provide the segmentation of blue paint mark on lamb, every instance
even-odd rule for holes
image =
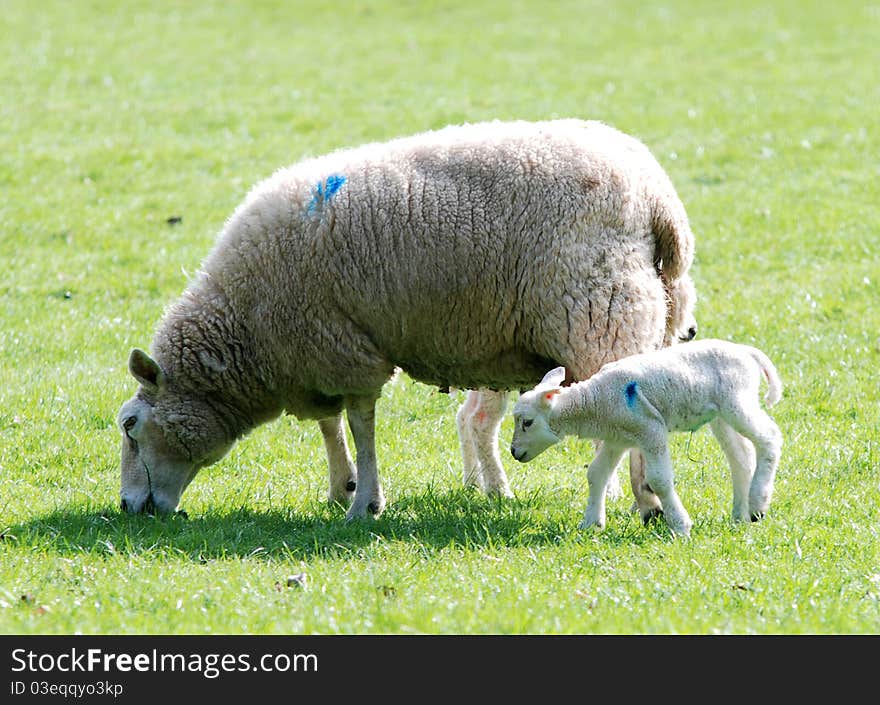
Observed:
[[[629,408],[633,408],[635,405],[637,393],[637,383],[633,381],[626,385],[625,392],[626,396],[627,404]]]

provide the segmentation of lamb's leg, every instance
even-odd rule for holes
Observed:
[[[651,488],[659,498],[663,508],[663,514],[667,524],[674,534],[687,537],[693,523],[675,491],[672,462],[665,436],[665,430],[662,443],[657,442],[648,447],[642,449],[646,460],[645,473],[646,479]]]
[[[322,419],[318,422],[323,438],[328,461],[329,481],[328,502],[333,503],[339,503],[348,506],[353,498],[356,487],[357,471],[348,449],[341,413],[333,417]]]
[[[473,415],[479,403],[479,393],[475,390],[469,390],[464,401],[459,408],[456,415],[456,422],[458,430],[463,466],[463,485],[468,486],[480,486],[480,463],[477,456],[473,431]]]
[[[753,522],[762,519],[769,508],[777,468],[780,457],[782,444],[782,435],[780,429],[770,416],[756,404],[750,408],[746,407],[737,413],[725,415],[725,419],[736,431],[750,440],[755,447],[756,465],[749,489],[749,515]]]
[[[378,476],[375,448],[375,397],[354,397],[346,399],[346,411],[356,450],[357,484],[353,502],[347,513],[347,520],[366,517],[368,513],[377,516],[384,510],[385,501]]]
[[[507,497],[513,497],[501,460],[498,443],[500,427],[507,405],[507,392],[481,389],[475,393],[478,397],[477,406],[471,418],[471,429],[474,446],[481,471],[481,485],[486,494]]]
[[[634,508],[638,510],[643,523],[647,524],[650,520],[663,514],[663,504],[646,478],[646,463],[645,458],[641,451],[635,448],[630,450],[629,457],[630,482],[634,497]]]
[[[593,526],[601,528],[605,526],[606,519],[605,502],[608,482],[624,452],[625,448],[614,446],[606,442],[601,444],[595,457],[588,470],[589,498],[582,522],[578,525],[581,530]]]
[[[618,499],[624,495],[620,484],[620,480],[617,473],[617,467],[615,466],[610,475],[606,487],[606,499],[610,500],[614,499]],[[597,453],[602,443],[594,440],[593,442],[595,454]]]
[[[730,468],[733,494],[733,521],[746,521],[750,520],[749,505],[749,491],[756,460],[754,447],[751,443],[720,418],[716,418],[709,425],[727,459]]]

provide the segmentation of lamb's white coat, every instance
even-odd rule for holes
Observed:
[[[566,436],[573,435],[603,442],[588,471],[589,498],[581,527],[605,526],[605,490],[610,474],[626,449],[639,447],[646,459],[646,480],[660,498],[665,519],[674,533],[687,536],[693,523],[674,489],[672,464],[668,444],[669,432],[693,431],[708,423],[728,459],[733,487],[733,519],[740,521],[762,518],[769,508],[783,437],[775,421],[761,407],[759,392],[762,377],[769,384],[765,402],[770,407],[781,398],[782,385],[778,373],[769,358],[755,347],[712,339],[706,339],[628,357],[606,365],[592,378],[569,387],[560,387],[565,373],[561,367],[550,371],[536,388],[522,395],[514,408],[514,434],[510,452],[518,460],[526,463]]]

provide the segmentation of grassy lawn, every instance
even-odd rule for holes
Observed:
[[[320,634],[335,633],[880,634],[880,295],[879,132],[880,7],[863,2],[614,2],[369,2],[144,2],[3,0],[0,20],[0,634]],[[730,475],[709,431],[674,438],[677,488],[695,523],[689,541],[673,540],[663,524],[644,526],[628,510],[632,499],[624,473],[625,497],[611,503],[605,532],[579,532],[591,445],[571,438],[524,467],[502,454],[516,499],[498,502],[462,488],[454,415],[460,400],[402,377],[386,388],[378,410],[378,454],[389,507],[379,520],[348,525],[341,509],[325,506],[326,463],[318,425],[285,417],[255,430],[218,465],[202,471],[182,499],[190,520],[123,516],[118,512],[119,438],[114,415],[136,386],[125,367],[132,346],[147,348],[162,311],[180,294],[225,221],[253,183],[285,164],[341,147],[465,121],[559,116],[601,119],[644,140],[667,170],[688,210],[696,238],[700,335],[756,344],[773,358],[787,387],[772,413],[786,436],[773,504],[765,522],[732,526]],[[288,586],[288,576],[305,572],[307,584]],[[510,416],[501,430],[505,447],[512,432]]]

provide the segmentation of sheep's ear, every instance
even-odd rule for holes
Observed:
[[[546,373],[538,386],[546,386],[555,387],[561,385],[565,379],[566,371],[564,367],[560,366]]]
[[[549,409],[553,404],[557,395],[562,391],[562,387],[557,386],[552,387],[541,390],[539,398],[539,403],[542,408]]]
[[[128,363],[129,371],[141,385],[150,391],[158,391],[160,387],[164,384],[165,376],[160,367],[148,354],[139,349],[135,348],[131,352]]]

